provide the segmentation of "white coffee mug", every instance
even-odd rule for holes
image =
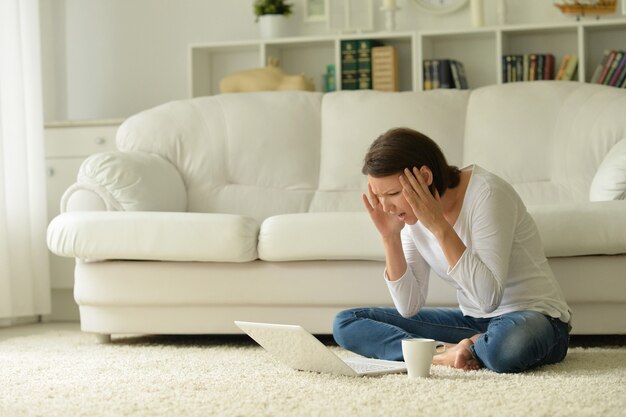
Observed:
[[[419,338],[403,339],[402,342],[402,350],[405,362],[407,367],[408,377],[411,378],[428,377],[430,374],[430,370],[433,356],[437,354],[442,353],[445,349],[441,352],[437,352],[437,348],[445,345],[432,339]]]

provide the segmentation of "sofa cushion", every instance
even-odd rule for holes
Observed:
[[[626,119],[623,115],[626,104],[626,96],[620,89],[577,82],[532,81],[484,87],[473,91],[469,100],[463,158],[466,164],[476,163],[480,165],[511,183],[527,205],[588,201],[591,182],[602,160],[611,147],[626,135]]]
[[[177,166],[187,187],[188,211],[195,212],[239,214],[260,220],[276,214],[307,211],[318,182],[319,173],[321,93],[292,91],[227,94],[170,102],[145,111],[131,117],[119,128],[116,140],[120,150],[134,150],[159,154]]]
[[[528,211],[535,220],[543,242],[546,256],[555,257],[594,255],[609,255],[626,253],[626,201],[605,201],[533,206],[529,206]]]
[[[626,198],[626,138],[615,144],[604,158],[593,179],[590,189],[590,201],[623,200]]]
[[[89,211],[64,213],[53,219],[48,228],[47,239],[50,250],[59,256],[74,257],[86,260],[114,260],[196,261],[219,262],[247,262],[257,258],[257,240],[259,225],[255,220],[237,215],[215,214],[158,212],[106,212]]]
[[[305,213],[281,215],[271,217],[262,222],[259,238],[259,258],[266,261],[344,260],[384,260],[384,251],[378,233],[366,212],[337,212],[335,213]]]
[[[322,103],[322,136],[319,187],[311,204],[310,211],[314,212],[329,211],[357,211],[362,210],[361,192],[366,191],[366,178],[361,172],[364,156],[371,143],[380,135],[393,127],[406,127],[418,130],[429,136],[440,145],[451,164],[461,164],[463,144],[463,132],[469,90],[434,90],[427,92],[407,92],[393,93],[374,91],[347,91],[325,94]]]

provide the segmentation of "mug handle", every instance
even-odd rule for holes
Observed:
[[[442,342],[437,342],[434,347],[434,355],[436,355],[444,353],[447,351],[447,346],[449,345]]]

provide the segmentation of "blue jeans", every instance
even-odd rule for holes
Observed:
[[[409,318],[404,318],[394,308],[359,308],[342,311],[335,318],[333,329],[334,340],[341,346],[356,353],[368,357],[391,360],[403,360],[401,340],[407,338],[429,338],[448,343],[457,343],[476,334],[481,334],[472,347],[472,352],[482,366],[496,372],[505,373],[520,372],[548,364],[560,362],[565,358],[569,343],[569,324],[533,311],[522,311],[509,313],[493,318],[476,318],[463,315],[460,309],[448,308],[424,308],[417,314]]]

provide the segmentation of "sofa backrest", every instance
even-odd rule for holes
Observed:
[[[307,211],[318,184],[320,153],[320,110],[322,94],[307,92],[265,92],[230,94],[175,101],[144,111],[126,120],[117,133],[117,145],[120,150],[134,150],[159,154],[174,164],[182,175],[188,194],[188,211],[238,214],[261,219],[277,214]]]
[[[118,149],[149,152],[163,156],[179,170],[187,189],[188,211],[239,214],[262,220],[273,215],[286,213],[363,210],[360,194],[367,190],[367,178],[361,174],[363,157],[374,139],[392,127],[410,127],[428,135],[440,145],[451,164],[462,166],[476,163],[510,181],[528,205],[588,201],[590,185],[603,158],[616,143],[626,136],[626,91],[610,87],[563,81],[536,81],[490,86],[471,91],[449,90],[391,93],[371,91],[348,91],[325,94],[308,92],[272,92],[228,94],[171,102],[132,116],[118,130],[117,141]]]
[[[361,172],[364,157],[368,148],[376,138],[391,128],[406,127],[418,130],[432,138],[440,145],[450,164],[460,164],[462,159],[463,137],[466,109],[469,92],[457,90],[437,90],[425,92],[412,92],[390,93],[371,91],[357,91],[329,93],[324,96],[322,108],[322,130],[319,187],[310,206],[310,211],[342,211],[363,210],[363,205],[360,195],[367,190],[367,179]]]
[[[374,139],[392,127],[409,127],[422,131],[438,142],[452,163],[457,164],[461,162],[465,112],[469,91],[440,90],[424,93],[387,93],[370,91],[329,93],[289,92],[238,93],[170,102],[135,115],[124,122],[117,133],[117,145],[120,150],[133,150],[159,154],[175,165],[183,177],[188,195],[188,211],[239,214],[263,220],[271,215],[312,211],[350,211],[363,209],[360,194],[367,189],[367,178],[361,174],[362,161],[368,147]]]
[[[472,92],[468,106],[463,159],[464,163],[476,163],[504,178],[513,185],[527,205],[589,201],[589,188],[596,172],[604,157],[614,145],[626,136],[626,92],[617,88],[577,82],[553,81],[534,81],[490,86],[477,89]]]

